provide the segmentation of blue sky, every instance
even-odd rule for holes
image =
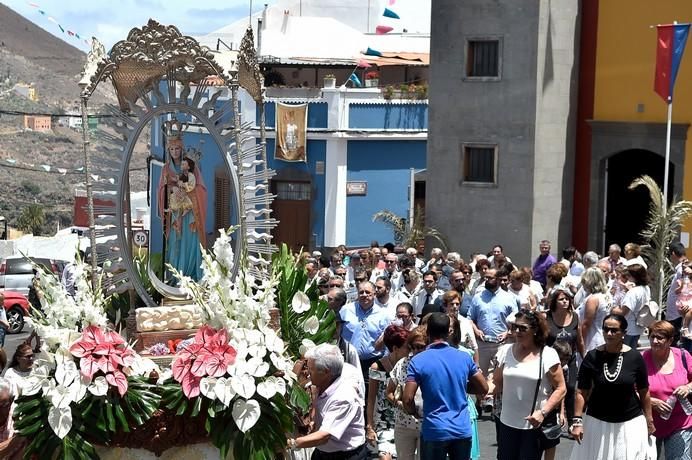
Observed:
[[[192,1],[168,0],[33,0],[1,0],[4,4],[54,35],[83,50],[88,50],[90,46],[60,31],[59,27],[47,18],[52,18],[64,28],[75,32],[88,39],[95,35],[109,50],[116,41],[125,38],[130,29],[144,25],[150,17],[164,24],[174,24],[186,35],[200,35],[220,28],[248,15],[250,10],[250,0],[196,0]],[[273,4],[276,0],[254,0],[252,10],[256,12],[262,9],[265,3]],[[40,8],[32,7],[29,3],[35,3]],[[46,15],[41,15],[37,9],[43,10]]]

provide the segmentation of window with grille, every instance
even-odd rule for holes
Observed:
[[[215,228],[217,229],[230,227],[231,223],[231,184],[229,175],[225,168],[218,168],[215,172],[214,182],[215,190],[215,207],[214,211],[215,221]]]
[[[500,39],[470,39],[467,41],[466,70],[466,77],[481,77],[500,78]]]
[[[275,192],[274,192],[279,200],[311,200],[311,186],[309,182],[274,182],[275,186]]]
[[[463,167],[462,176],[464,182],[474,183],[493,184],[497,183],[496,178],[497,150],[496,146],[486,146],[468,145],[463,147]]]

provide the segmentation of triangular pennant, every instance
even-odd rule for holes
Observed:
[[[395,19],[400,19],[399,15],[394,12],[388,8],[385,8],[384,11],[383,16]]]
[[[69,36],[73,36],[75,35],[74,32],[73,32],[69,30],[67,30],[67,32]]]
[[[354,72],[349,78],[350,81],[353,82],[356,87],[361,87],[362,85],[361,81],[360,80]]]
[[[364,54],[366,55],[375,56],[382,56],[382,53],[369,47],[368,47]]]
[[[67,170],[63,168],[57,168],[57,170],[60,174],[65,175],[67,172]]]
[[[372,65],[365,60],[361,58],[360,58],[357,63],[357,66],[361,68],[368,68]]]
[[[47,172],[50,172],[51,168],[51,166],[49,165],[44,164],[40,165],[43,170]]]
[[[389,6],[391,6],[395,4],[396,0],[389,0],[388,3]]]
[[[15,163],[16,165],[16,160],[8,158],[7,157],[6,162],[7,162],[14,165]]]
[[[41,10],[38,10],[39,13],[43,15],[47,14],[44,12],[46,11]]]
[[[65,33],[65,30],[59,23],[58,26],[63,33]]]
[[[379,35],[383,35],[393,30],[393,27],[382,25],[378,25],[376,28],[376,34]]]

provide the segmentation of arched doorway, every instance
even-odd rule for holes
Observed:
[[[634,179],[643,175],[648,175],[654,179],[659,186],[663,189],[664,171],[664,158],[653,152],[641,149],[629,149],[616,154],[606,159],[606,173],[604,245],[602,249],[605,255],[608,244],[617,243],[622,247],[629,242],[642,243],[640,233],[644,227],[649,212],[650,200],[648,190],[642,186],[630,191],[629,186]],[[675,165],[670,161],[668,192],[669,203],[672,199],[674,191]]]

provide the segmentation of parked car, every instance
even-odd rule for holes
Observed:
[[[0,289],[0,295],[4,297],[4,302],[3,304],[10,327],[10,328],[7,332],[10,334],[20,333],[23,329],[25,320],[24,317],[30,314],[30,304],[27,298],[19,292],[8,290],[4,290]]]
[[[40,265],[53,272],[56,276],[60,277],[62,273],[62,269],[66,262],[47,258],[28,258],[21,256],[12,256],[0,261],[0,289],[8,289],[19,292],[25,296],[28,295],[30,286],[34,275],[31,260]]]

